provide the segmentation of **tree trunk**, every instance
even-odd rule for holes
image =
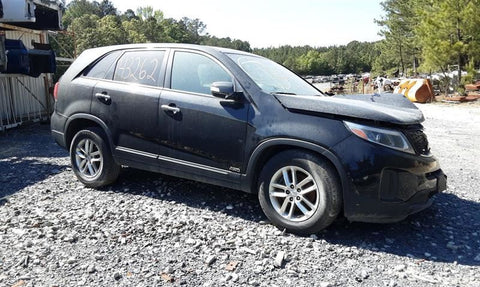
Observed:
[[[463,64],[462,61],[462,55],[461,51],[459,51],[458,56],[458,83],[457,90],[459,90],[461,85],[461,77]],[[460,22],[461,20],[457,18],[457,39],[459,42],[462,41],[462,36],[460,28]]]
[[[402,74],[405,78],[406,75],[405,74],[405,65],[403,57],[403,51],[401,41],[399,44],[399,45],[400,62],[401,62]]]
[[[416,76],[417,74],[417,68],[416,61],[417,61],[416,57],[414,57],[413,62],[413,75]]]
[[[462,68],[462,55],[463,54],[459,53],[458,58],[458,88],[460,88],[461,84]]]

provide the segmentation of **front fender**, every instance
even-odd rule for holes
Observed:
[[[342,186],[343,195],[350,190],[346,173],[339,159],[329,150],[321,146],[308,142],[302,140],[286,138],[276,138],[274,139],[269,139],[262,142],[255,148],[248,162],[246,173],[242,177],[242,190],[251,193],[257,193],[256,186],[260,169],[258,167],[259,161],[263,153],[267,152],[268,149],[276,147],[297,148],[305,149],[319,154],[328,160],[335,168],[339,176]]]

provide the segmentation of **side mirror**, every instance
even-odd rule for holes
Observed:
[[[233,101],[237,100],[237,96],[234,90],[234,84],[231,82],[213,82],[210,87],[211,94],[215,97],[221,98],[227,100],[233,100]]]

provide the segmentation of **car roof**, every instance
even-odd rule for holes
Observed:
[[[168,43],[143,43],[141,44],[128,44],[108,46],[93,48],[83,51],[62,77],[62,80],[66,81],[70,81],[82,72],[86,67],[99,58],[106,54],[117,50],[140,49],[169,48],[186,49],[200,51],[213,55],[221,56],[228,53],[248,55],[253,56],[260,57],[260,56],[237,50],[219,47],[190,44]]]
[[[209,53],[215,52],[227,53],[244,54],[253,55],[253,54],[246,52],[238,50],[220,47],[214,46],[210,46],[191,44],[169,43],[142,43],[138,44],[128,44],[107,46],[96,48],[88,49],[91,50],[98,50],[98,51],[102,50],[102,52],[107,52],[115,50],[135,49],[148,48],[146,49],[161,48],[166,48],[189,49],[203,51]]]

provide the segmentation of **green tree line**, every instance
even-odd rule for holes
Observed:
[[[158,42],[172,42],[197,44],[226,47],[255,53],[269,58],[287,67],[300,74],[322,75],[358,73],[371,71],[374,75],[398,73],[409,77],[419,72],[429,73],[441,71],[445,74],[452,70],[458,70],[457,78],[461,79],[460,70],[468,70],[473,72],[463,81],[471,81],[474,68],[480,60],[480,0],[384,0],[381,4],[385,14],[375,21],[381,28],[382,40],[374,43],[353,41],[346,45],[323,47],[304,46],[298,47],[287,46],[251,49],[249,42],[236,39],[215,37],[206,32],[206,25],[199,19],[192,19],[185,17],[180,19],[166,18],[162,12],[151,7],[142,7],[120,13],[109,0],[96,1],[74,0],[67,6],[63,19],[65,33],[59,33],[52,41],[59,56],[71,57],[89,48],[108,45],[131,43]]]
[[[192,19],[185,17],[179,19],[165,18],[161,10],[155,10],[151,7],[139,7],[134,11],[130,9],[121,14],[117,10],[109,0],[95,1],[91,2],[86,0],[73,0],[67,6],[62,20],[65,31],[51,38],[51,42],[58,55],[64,57],[74,57],[86,49],[96,47],[120,44],[153,42],[174,43],[186,43],[226,47],[251,52],[250,44],[246,41],[228,38],[220,38],[206,34],[206,25],[199,19]]]
[[[379,52],[376,48],[376,43],[353,41],[346,45],[315,48],[308,46],[299,47],[283,46],[276,48],[270,48],[254,49],[252,52],[271,59],[283,65],[300,74],[307,75],[321,75],[344,74],[368,72],[372,69],[372,64],[375,58],[379,56]]]
[[[218,46],[251,52],[267,57],[301,74],[326,75],[342,73],[355,73],[371,71],[373,61],[378,55],[375,43],[363,43],[355,41],[343,46],[336,46],[321,48],[315,48],[308,46],[298,47],[284,46],[276,48],[251,49],[249,42],[230,38],[219,38],[206,33],[206,25],[199,19],[191,19],[186,17],[179,19],[165,18],[161,10],[155,10],[151,7],[141,7],[134,10],[130,9],[120,14],[109,0],[96,1],[74,0],[68,4],[63,19],[65,33],[58,33],[51,41],[58,56],[72,58],[89,48],[119,44],[134,43],[157,42],[188,43],[214,46]]]
[[[462,82],[461,70],[470,70],[469,75],[463,79],[463,82],[470,81],[474,78],[474,66],[478,66],[480,58],[480,17],[478,17],[480,10],[480,0],[386,0],[381,3],[385,15],[376,21],[381,27],[381,34],[385,39],[377,44],[381,55],[373,63],[373,69],[377,71],[385,71],[398,69],[405,74],[440,72],[447,73],[451,71],[457,71],[457,84]]]

